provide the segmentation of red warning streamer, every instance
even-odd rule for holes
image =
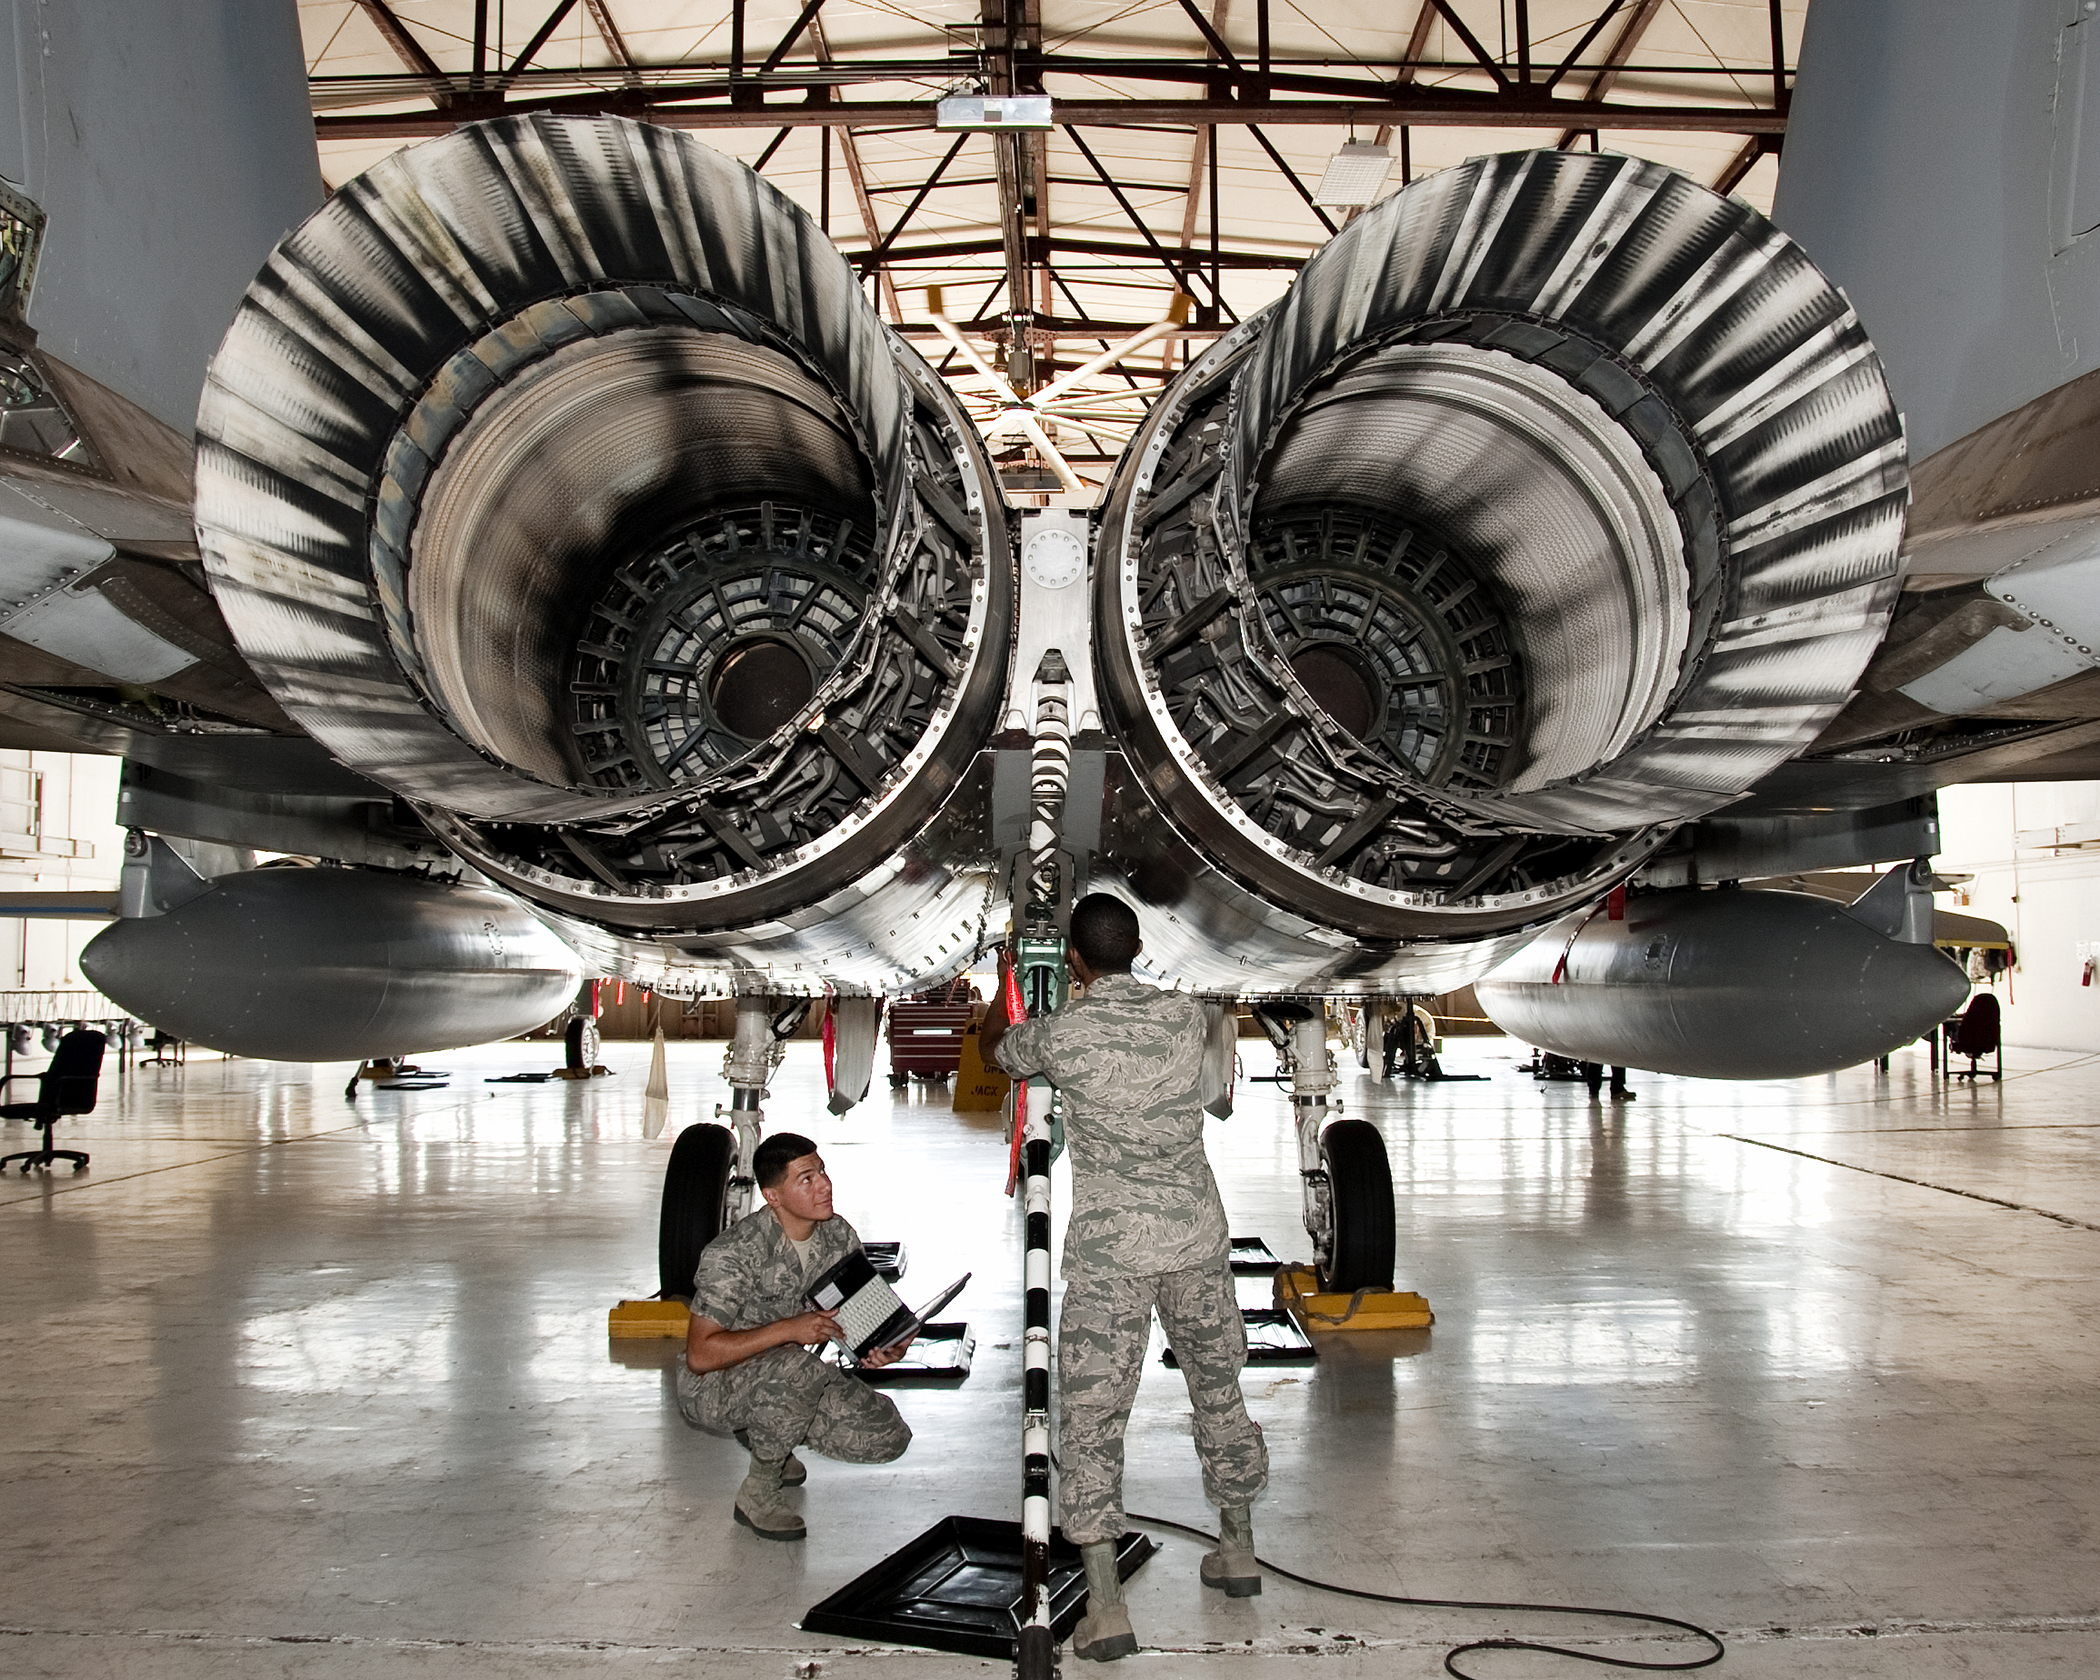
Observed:
[[[1012,1088],[1011,1148],[1006,1193],[1010,1196],[1014,1195],[1019,1184],[1027,1104],[1027,1087],[1025,1081],[1015,1081]],[[1004,977],[1003,990],[1007,1019],[1012,1025],[1027,1020],[1027,1010],[1016,971],[1009,967]]]

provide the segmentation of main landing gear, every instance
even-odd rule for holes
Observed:
[[[1382,1136],[1368,1121],[1339,1119],[1327,1124],[1328,1094],[1338,1084],[1333,1060],[1326,1048],[1326,1014],[1318,1001],[1284,1000],[1254,1005],[1252,1013],[1277,1050],[1282,1071],[1290,1080],[1304,1194],[1304,1223],[1313,1244],[1316,1277],[1322,1292],[1351,1293],[1366,1288],[1391,1289],[1395,1269],[1396,1219],[1390,1167]]]
[[[701,1250],[729,1225],[754,1209],[757,1199],[753,1159],[763,1129],[765,1084],[784,1053],[784,1044],[808,1015],[808,999],[784,1000],[752,995],[738,997],[736,1025],[724,1072],[732,1087],[730,1126],[702,1122],[683,1128],[674,1143],[664,1182],[659,1227],[659,1275],[661,1299],[690,1299]]]
[[[1446,1073],[1441,1064],[1437,1017],[1424,1003],[1411,995],[1392,999],[1371,998],[1347,1008],[1348,1039],[1360,1067],[1384,1079],[1400,1078],[1421,1082],[1481,1081],[1486,1075]]]

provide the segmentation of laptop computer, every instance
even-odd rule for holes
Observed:
[[[855,1359],[864,1358],[871,1352],[909,1339],[960,1293],[973,1274],[966,1272],[916,1312],[908,1307],[873,1266],[865,1252],[857,1248],[824,1271],[807,1287],[806,1298],[813,1308],[834,1314],[840,1326],[840,1342]]]

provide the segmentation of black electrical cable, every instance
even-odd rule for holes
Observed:
[[[1314,1590],[1387,1604],[1425,1608],[1552,1614],[1633,1621],[1674,1629],[1712,1644],[1713,1652],[1696,1660],[1665,1662],[1640,1661],[1516,1638],[1481,1639],[1458,1645],[1445,1653],[1444,1669],[1458,1680],[1480,1680],[1457,1666],[1457,1659],[1469,1652],[1494,1649],[1534,1651],[1622,1669],[1656,1672],[1689,1672],[1717,1664],[1726,1653],[1720,1636],[1696,1624],[1660,1614],[1600,1607],[1542,1603],[1452,1600],[1389,1594],[1327,1582],[1294,1572],[1258,1555],[1256,1561],[1273,1574]],[[1130,1512],[1128,1521],[1169,1530],[1215,1545],[1219,1537],[1181,1522]]]

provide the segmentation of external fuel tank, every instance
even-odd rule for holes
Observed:
[[[1475,985],[1486,1015],[1511,1036],[1560,1055],[1671,1074],[1724,1079],[1788,1079],[1860,1064],[1924,1035],[1959,1008],[1969,993],[1967,977],[1893,904],[1885,882],[1851,907],[1802,893],[1747,889],[1689,889],[1637,894],[1626,899],[1621,920],[1604,905],[1564,918]]]
[[[483,889],[365,869],[271,867],[221,877],[165,913],[125,917],[91,940],[80,958],[83,975],[121,1008],[184,1040],[249,1058],[300,1061],[348,1060],[446,1049],[516,1036],[551,1020],[575,994],[582,973],[575,954],[514,900]]]

